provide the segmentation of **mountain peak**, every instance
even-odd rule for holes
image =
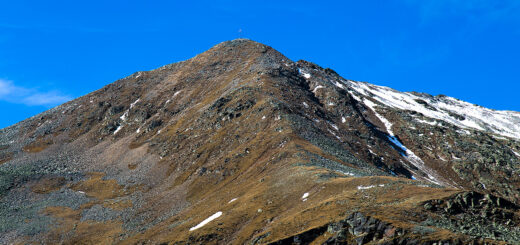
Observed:
[[[223,56],[232,55],[237,57],[252,56],[264,55],[265,56],[276,56],[283,59],[288,59],[276,50],[269,46],[252,40],[248,39],[241,38],[222,42],[214,46],[202,54],[209,54],[213,56]]]
[[[212,47],[210,50],[253,50],[259,52],[265,52],[272,48],[269,46],[259,42],[244,38],[238,38],[240,39],[235,39],[222,42]]]
[[[18,242],[69,243],[80,241],[88,243],[170,243],[283,244],[298,241],[302,243],[367,243],[433,244],[442,241],[469,244],[487,237],[518,244],[520,240],[519,220],[520,188],[519,166],[520,154],[520,115],[488,110],[446,97],[439,98],[419,93],[404,93],[388,88],[344,79],[332,70],[306,61],[293,62],[271,47],[248,39],[236,39],[220,43],[189,60],[168,65],[152,71],[140,72],[18,124],[0,131],[0,245]]]

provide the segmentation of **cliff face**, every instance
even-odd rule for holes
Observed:
[[[94,92],[0,131],[0,243],[32,242],[55,243],[167,243],[180,244],[235,243],[313,244],[370,243],[403,244],[432,243],[442,241],[451,243],[518,243],[520,235],[519,222],[520,113],[490,110],[445,96],[398,92],[389,88],[343,79],[333,71],[305,61],[293,62],[272,48],[249,40],[241,39],[222,43],[191,59],[145,72],[138,72]]]

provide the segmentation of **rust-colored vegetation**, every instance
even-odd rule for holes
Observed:
[[[36,184],[34,184],[31,188],[32,191],[39,194],[45,194],[58,190],[64,185],[65,185],[67,181],[64,177],[59,176],[57,177],[43,177],[42,179],[38,180]]]
[[[104,180],[103,178],[105,174],[98,172],[94,172],[89,174],[90,178],[86,180],[73,185],[71,187],[72,190],[85,192],[87,196],[93,197],[99,200],[104,200],[111,199],[122,196],[127,195],[136,190],[137,187],[129,188],[124,188],[124,186],[119,185],[116,180],[112,179]]]
[[[38,138],[33,142],[23,147],[23,151],[30,153],[37,153],[42,151],[49,147],[49,146],[53,144],[53,140],[49,138]]]
[[[13,156],[13,154],[11,153],[7,153],[3,154],[0,154],[0,165],[9,161],[12,160]]]

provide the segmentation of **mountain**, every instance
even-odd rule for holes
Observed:
[[[150,71],[136,73],[88,94],[0,131],[0,243],[93,244],[520,244],[520,113],[487,109],[446,96],[402,91],[345,79],[332,70],[304,61],[294,62],[270,47],[247,39],[238,39],[221,43],[189,60],[172,64]]]

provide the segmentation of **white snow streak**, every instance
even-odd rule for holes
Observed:
[[[116,134],[121,130],[123,126],[119,126],[114,132],[113,134],[115,135]]]
[[[367,186],[358,186],[357,189],[359,190],[363,190],[370,189],[376,187],[375,185],[371,185]]]
[[[358,186],[357,189],[359,190],[363,190],[370,189],[375,187],[377,186],[375,185],[370,185],[368,186]],[[382,184],[378,184],[380,185],[376,185],[379,187],[383,187],[386,185]]]
[[[441,182],[435,177],[437,174],[432,170],[426,167],[424,162],[410,150],[399,141],[395,136],[391,128],[393,124],[384,117],[378,113],[375,109],[376,104],[369,100],[364,99],[364,102],[384,124],[389,135],[388,139],[407,154],[400,154],[404,157],[413,165],[419,169],[427,175],[429,181],[436,184],[441,185]]]
[[[128,116],[129,111],[128,110],[126,111],[125,112],[120,118],[122,121],[126,121]]]
[[[520,154],[513,150],[512,151],[516,156],[520,158]]]
[[[339,131],[339,128],[334,124],[330,122],[328,122],[331,127],[332,127],[337,131]]]
[[[345,86],[342,84],[336,81],[334,81],[334,85],[342,89],[345,89]]]
[[[369,107],[385,126],[388,133],[389,134],[392,136],[394,136],[394,134],[391,128],[392,127],[392,123],[389,122],[386,118],[382,116],[375,110],[375,106],[376,104],[369,100],[364,99],[366,100],[362,101]]]
[[[237,198],[234,198],[232,199],[227,203],[229,204],[237,200]]]
[[[131,109],[141,100],[139,99],[137,99],[137,100],[133,102],[130,106],[130,110]]]
[[[357,101],[361,101],[361,99],[357,96],[351,93],[351,96]]]
[[[309,195],[309,193],[304,193],[302,197],[300,198],[302,199],[306,199]]]
[[[420,123],[427,124],[434,126],[436,126],[438,123],[434,121],[428,121],[419,119],[415,119],[416,121]]]
[[[316,93],[318,89],[324,88],[324,86],[319,85],[315,87],[312,92],[315,93]]]
[[[192,231],[200,228],[217,218],[221,216],[222,214],[222,212],[220,211],[212,215],[197,225],[189,229],[189,231]]]

